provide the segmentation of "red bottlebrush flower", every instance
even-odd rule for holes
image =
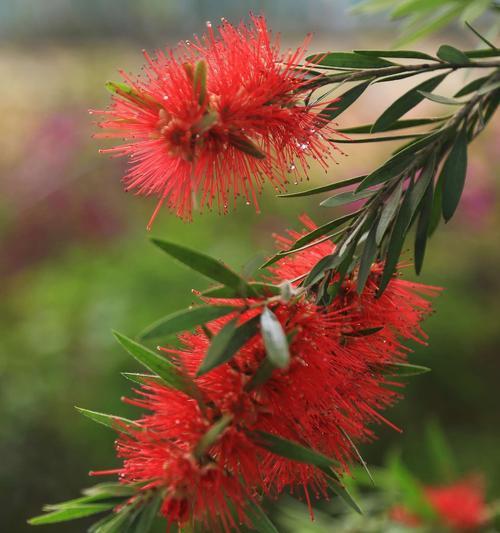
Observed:
[[[470,532],[475,531],[487,522],[487,509],[485,501],[483,484],[478,478],[466,478],[450,485],[442,486],[429,486],[425,488],[425,495],[430,505],[436,513],[436,519],[444,526],[454,532]],[[390,512],[390,518],[395,522],[401,523],[410,527],[420,527],[423,523],[423,519],[410,511],[405,506],[397,505]]]
[[[428,499],[431,505],[435,510],[440,520],[444,524],[453,530],[459,532],[464,531],[474,531],[485,523],[487,519],[487,512],[484,494],[484,489],[480,480],[473,478],[461,480],[449,486],[433,487],[428,487],[425,492]]]
[[[244,521],[244,503],[257,492],[277,496],[287,487],[303,490],[309,503],[311,490],[316,497],[326,495],[327,481],[325,474],[315,467],[277,456],[260,447],[251,434],[255,431],[263,431],[302,444],[337,460],[339,473],[348,470],[348,463],[357,457],[351,441],[369,440],[373,435],[368,423],[383,419],[379,412],[396,401],[400,395],[387,387],[393,380],[384,376],[381,368],[395,357],[385,344],[360,337],[346,342],[343,332],[354,328],[348,310],[326,310],[302,299],[294,303],[273,305],[273,310],[291,340],[290,345],[291,360],[288,368],[275,370],[269,379],[256,387],[251,387],[252,379],[266,355],[262,336],[257,334],[228,362],[199,377],[194,377],[211,343],[203,332],[185,333],[180,337],[185,347],[175,350],[165,348],[193,378],[202,393],[206,409],[202,411],[194,399],[153,382],[141,387],[140,398],[129,402],[152,412],[139,420],[140,430],[132,428],[118,439],[117,449],[125,464],[118,472],[125,483],[146,482],[146,488],[156,487],[165,489],[163,512],[169,521],[181,523],[193,518],[214,526],[219,515],[226,530],[233,519],[227,508],[227,497],[232,501],[240,519]],[[196,455],[197,446],[207,429],[222,416],[232,416],[232,423],[202,457]],[[207,328],[215,335],[228,320],[230,316],[208,323]],[[261,311],[254,309],[243,314],[239,320],[246,321]]]
[[[201,207],[217,204],[220,212],[227,212],[231,194],[235,201],[241,195],[258,207],[257,195],[267,178],[277,190],[284,190],[290,174],[295,180],[307,173],[307,156],[315,158],[326,168],[332,149],[327,139],[333,132],[314,105],[306,105],[303,100],[308,90],[306,75],[295,67],[303,59],[308,39],[295,51],[281,52],[278,38],[273,40],[263,17],[252,16],[252,27],[242,24],[236,27],[223,20],[217,37],[209,24],[207,35],[193,42],[182,42],[178,51],[158,52],[154,58],[145,53],[147,63],[142,77],[132,78],[121,72],[128,86],[113,85],[116,93],[107,111],[94,111],[105,116],[98,126],[109,130],[98,137],[124,138],[125,143],[104,151],[129,157],[131,166],[124,179],[127,190],[135,190],[138,194],[158,196],[159,203],[151,219],[151,224],[163,202],[181,217],[190,219],[195,195],[199,196]]]

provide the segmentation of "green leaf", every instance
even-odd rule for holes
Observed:
[[[260,316],[256,314],[256,316],[248,320],[235,329],[224,350],[218,353],[216,359],[215,357],[209,361],[203,361],[197,373],[198,376],[203,374],[224,363],[231,359],[257,332],[260,321]]]
[[[266,268],[271,265],[289,255],[300,252],[307,249],[315,246],[330,239],[332,240],[343,232],[338,232],[333,234],[325,236],[301,247],[296,249],[285,251],[281,251],[264,263],[260,268]],[[280,292],[281,295],[281,289]]]
[[[384,326],[380,326],[376,327],[368,328],[365,329],[357,330],[350,332],[343,332],[342,335],[348,337],[362,337],[372,335],[379,332],[383,329],[384,329]]]
[[[358,211],[345,215],[327,223],[304,235],[295,241],[295,242],[289,250],[296,250],[324,235],[329,232],[345,223],[356,216],[362,212],[362,210],[358,210]]]
[[[273,373],[276,368],[270,363],[268,358],[264,358],[261,362],[259,366],[254,374],[250,380],[246,383],[245,388],[246,391],[250,391],[254,390],[263,384],[271,378]]]
[[[255,530],[261,533],[279,533],[278,531],[269,518],[263,510],[255,501],[249,500],[245,506],[245,512],[247,516],[252,524]]]
[[[395,64],[378,57],[372,57],[350,52],[332,52],[332,53],[312,55],[306,58],[306,61],[322,66],[336,68],[336,67],[343,68],[363,69],[378,68],[393,66]]]
[[[433,183],[430,182],[425,193],[423,198],[416,229],[414,254],[415,268],[417,275],[420,274],[423,264],[427,240],[429,233],[429,228],[431,220],[433,205]]]
[[[229,133],[228,138],[231,145],[237,149],[257,159],[266,159],[266,154],[249,138],[240,133],[238,134],[233,133]]]
[[[413,88],[395,101],[389,106],[375,122],[371,130],[373,133],[377,132],[386,131],[402,116],[413,108],[422,101],[423,97],[420,91],[432,91],[445,79],[448,73],[445,73],[426,80]]]
[[[428,226],[428,237],[430,237],[438,227],[441,218],[442,204],[442,179],[438,179],[435,188],[433,196],[433,203],[431,212],[430,219]]]
[[[252,287],[239,275],[215,259],[211,257],[186,247],[153,237],[152,242],[161,249],[185,265],[211,279],[228,286],[238,291],[238,294],[242,297],[255,296]]]
[[[113,332],[114,336],[124,349],[145,367],[160,377],[165,384],[173,389],[180,390],[192,396],[197,394],[195,390],[195,385],[191,381],[187,375],[182,374],[178,368],[170,361],[165,357],[163,357],[125,336],[117,332]]]
[[[377,136],[365,138],[349,139],[332,139],[332,142],[347,144],[377,143],[380,142],[393,142],[397,140],[412,139],[423,136],[420,134],[415,133],[413,134],[400,135],[384,136]]]
[[[320,111],[319,116],[322,127],[327,121],[331,121],[343,112],[361,96],[365,90],[371,83],[372,79],[368,80],[355,86],[345,92],[339,96],[339,100],[335,101],[328,105]]]
[[[134,514],[132,514],[133,508],[130,506],[126,506],[116,513],[110,517],[110,519],[103,521],[99,527],[95,529],[95,533],[122,533],[128,530],[128,528],[133,520]]]
[[[135,494],[138,489],[138,484],[127,485],[117,482],[104,482],[87,488],[82,491],[84,495],[97,499],[101,499],[113,497],[129,497]]]
[[[414,184],[411,195],[410,202],[412,217],[417,210],[427,190],[429,185],[433,179],[436,169],[436,156],[434,153],[425,164],[421,171],[420,175]]]
[[[376,236],[375,241],[378,246],[381,242],[398,209],[402,195],[403,189],[403,183],[401,180],[389,197],[384,206],[379,219],[376,231]]]
[[[479,49],[474,50],[466,51],[463,53],[469,58],[483,58],[496,57],[500,56],[500,51],[499,47],[494,49]]]
[[[477,31],[470,23],[468,20],[473,20],[469,18],[469,19],[465,18],[464,22],[467,27],[481,40],[495,52],[500,55],[500,50],[484,36]],[[483,0],[483,3],[488,4],[490,3],[490,0]]]
[[[238,291],[236,291],[230,287],[218,285],[201,292],[201,295],[208,298],[234,298],[238,297]],[[249,284],[257,295],[265,297],[275,296],[280,294],[281,290],[279,286],[268,283],[260,282],[249,282]]]
[[[391,234],[384,268],[377,294],[380,297],[391,280],[399,259],[404,242],[411,220],[411,209],[410,205],[411,191],[410,187],[406,192],[393,226]]]
[[[355,50],[354,52],[358,54],[377,57],[390,58],[405,58],[420,59],[436,61],[436,58],[428,54],[419,51],[407,50]]]
[[[449,117],[444,116],[442,117],[427,118],[415,119],[410,119],[400,120],[393,123],[384,131],[391,131],[410,128],[425,125],[441,122],[447,119]],[[371,133],[372,125],[370,124],[355,127],[338,129],[339,132],[348,134],[365,133]]]
[[[337,252],[332,253],[332,254],[322,257],[313,267],[309,272],[306,277],[303,283],[304,287],[309,287],[315,284],[323,275],[325,271],[335,268],[341,263],[342,259]]]
[[[360,182],[367,176],[364,175],[337,182],[334,182],[330,184],[300,192],[278,195],[278,197],[283,198],[288,198],[303,197],[322,193],[327,192],[352,185]]]
[[[238,307],[227,305],[216,306],[212,305],[202,305],[179,311],[165,317],[157,321],[148,327],[139,334],[139,339],[146,340],[164,338],[181,331],[189,330],[197,326],[201,325],[238,310]]]
[[[79,505],[48,513],[29,519],[28,522],[31,525],[44,525],[68,521],[89,516],[106,511],[114,507],[114,504],[109,504],[101,503],[103,504]]]
[[[199,459],[203,457],[212,446],[216,443],[220,436],[233,420],[234,416],[226,413],[219,418],[205,433],[200,439],[193,452],[195,457]]]
[[[139,427],[136,422],[125,418],[113,415],[93,411],[78,407],[75,407],[79,412],[88,418],[98,423],[120,432],[127,433],[127,426],[134,426]]]
[[[341,193],[335,196],[329,198],[321,202],[319,206],[326,207],[337,207],[371,197],[377,192],[375,191],[364,191],[357,193],[350,191],[349,192]]]
[[[341,428],[341,430],[344,436],[348,442],[358,458],[369,479],[371,480],[373,485],[375,485],[375,483],[367,464],[356,446],[348,434]]]
[[[430,133],[405,146],[397,152],[388,160],[366,177],[364,181],[357,187],[356,192],[360,191],[372,186],[385,182],[396,176],[401,174],[411,166],[415,161],[416,154],[422,149],[432,143],[440,137],[444,140],[449,133],[449,129],[444,128]]]
[[[220,360],[224,357],[229,343],[234,335],[237,327],[238,317],[236,317],[225,324],[222,328],[212,339],[206,354],[197,372],[197,376],[203,375],[220,364]]]
[[[377,227],[377,223],[374,222],[368,234],[360,260],[360,264],[357,279],[357,290],[358,294],[361,294],[365,286],[370,273],[372,265],[375,259],[377,252],[376,233]]]
[[[134,529],[134,533],[149,533],[153,525],[154,521],[158,514],[162,501],[162,496],[160,492],[157,492],[150,503],[144,504],[140,512],[139,519],[138,519]]]
[[[338,478],[328,477],[328,487],[348,505],[352,509],[359,514],[363,514],[361,509],[345,487],[342,484]],[[326,475],[331,475],[333,472],[329,469],[325,469],[321,469]]]
[[[448,45],[442,45],[439,49],[437,53],[437,57],[448,63],[455,64],[466,64],[470,63],[469,59],[463,52],[452,46]]]
[[[284,457],[302,463],[310,464],[315,466],[329,469],[332,467],[337,466],[337,462],[333,459],[326,456],[312,449],[303,446],[297,443],[272,434],[261,431],[248,432],[250,437],[258,445],[279,456]]]
[[[453,97],[461,97],[476,91],[489,79],[490,79],[490,75],[486,75],[488,76],[481,77],[473,80],[460,89]]]
[[[141,385],[146,384],[153,382],[161,383],[162,379],[158,376],[155,375],[138,373],[123,372],[120,374],[127,379],[133,382]]]
[[[464,129],[462,129],[453,145],[441,171],[440,180],[442,180],[443,187],[442,210],[443,216],[446,222],[451,219],[459,203],[465,183],[467,164],[467,135]]]
[[[272,365],[278,368],[283,369],[288,367],[290,362],[290,354],[286,334],[281,324],[275,314],[266,306],[261,315],[260,322],[261,330],[267,357]]]
[[[385,372],[392,376],[405,377],[413,376],[422,374],[430,372],[432,370],[429,368],[424,366],[411,364],[407,363],[391,363],[384,366]]]
[[[425,98],[434,102],[446,105],[462,105],[465,103],[462,101],[457,99],[444,96],[424,91],[419,91]]]

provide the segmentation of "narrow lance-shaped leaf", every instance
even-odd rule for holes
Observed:
[[[360,260],[360,264],[357,279],[357,290],[358,294],[361,294],[365,286],[377,253],[376,232],[378,223],[374,222],[371,227],[366,240]]]
[[[407,363],[390,363],[384,367],[385,372],[391,376],[404,377],[408,377],[426,373],[430,372],[432,370],[429,368],[424,366]]]
[[[427,240],[429,232],[429,227],[431,219],[433,206],[433,182],[429,183],[422,202],[418,219],[415,237],[414,262],[415,270],[417,274],[420,274],[423,264]]]
[[[93,515],[112,509],[115,504],[107,504],[103,503],[101,504],[92,504],[76,506],[48,513],[29,519],[28,522],[31,525],[43,525],[69,521]]]
[[[311,55],[306,58],[308,62],[326,67],[334,67],[345,68],[361,69],[380,68],[394,66],[394,63],[378,57],[372,57],[360,54],[349,52],[331,52],[333,53]]]
[[[224,350],[217,353],[217,357],[211,358],[211,360],[207,362],[203,361],[198,371],[198,375],[201,375],[226,362],[229,360],[257,333],[260,321],[260,316],[257,315],[248,320],[235,329]]]
[[[152,242],[161,249],[182,263],[194,270],[218,282],[238,290],[240,296],[250,296],[254,295],[252,288],[243,278],[217,260],[211,257],[186,247],[170,242],[161,239],[153,238]]]
[[[201,458],[219,438],[224,431],[231,423],[233,419],[233,414],[225,414],[211,426],[201,438],[196,446],[194,450],[194,454],[197,459]]]
[[[321,125],[326,124],[326,121],[331,121],[343,112],[359,98],[370,84],[372,80],[370,79],[351,88],[339,96],[339,100],[335,101],[323,108],[319,114],[320,122]]]
[[[275,314],[266,306],[261,315],[260,322],[262,335],[267,357],[272,365],[281,369],[288,367],[290,360],[290,355],[287,338],[282,326]]]
[[[134,533],[149,533],[153,525],[155,519],[158,514],[160,507],[162,503],[162,499],[161,492],[157,492],[149,503],[143,504],[137,523],[135,527]]]
[[[212,339],[206,354],[198,370],[197,375],[201,375],[216,367],[223,358],[227,349],[228,345],[235,333],[237,327],[238,319],[237,317],[226,323],[216,335]]]
[[[76,407],[79,412],[88,418],[98,423],[120,432],[127,433],[127,426],[137,426],[137,423],[131,420],[122,417],[89,410],[84,408]]]
[[[321,453],[309,448],[307,448],[297,443],[272,434],[261,431],[253,431],[248,435],[260,446],[277,455],[299,462],[313,465],[318,467],[329,468],[337,466],[337,462],[333,459],[328,457]]]
[[[442,140],[446,139],[450,132],[448,128],[443,129],[432,132],[416,140],[411,142],[398,151],[389,159],[365,178],[357,188],[356,191],[358,192],[365,189],[388,181],[392,178],[398,176],[406,171],[409,167],[415,163],[415,159],[419,151],[425,148],[439,139]]]
[[[283,198],[291,198],[302,197],[319,194],[346,187],[361,182],[367,176],[364,175],[336,182],[323,186],[299,192],[278,195],[278,197]]]
[[[473,80],[467,84],[454,94],[454,97],[461,97],[476,91],[489,79],[490,79],[490,75],[488,75],[483,77],[479,78]]]
[[[164,338],[181,331],[189,330],[196,326],[206,323],[225,315],[238,310],[237,307],[225,305],[218,306],[210,305],[201,305],[174,313],[158,320],[140,333],[139,338],[142,340],[146,340]]]
[[[467,164],[467,135],[465,129],[462,129],[451,149],[442,169],[440,178],[443,185],[442,210],[443,216],[446,222],[451,219],[459,203],[465,183]]]
[[[230,287],[219,285],[205,290],[201,292],[201,296],[209,298],[237,298],[239,293]],[[263,282],[249,282],[253,290],[260,296],[268,297],[278,295],[280,294],[281,290],[279,286]]]
[[[198,396],[195,385],[188,376],[183,374],[174,364],[165,357],[163,357],[118,332],[114,332],[114,336],[127,352],[148,369],[159,376],[165,384],[174,389],[181,390],[193,396]]]
[[[407,50],[355,50],[354,52],[357,54],[386,58],[401,58],[422,59],[436,61],[436,59],[430,55],[419,51]]]
[[[337,207],[358,201],[364,199],[368,198],[374,195],[376,191],[370,190],[372,191],[362,191],[358,193],[351,191],[339,194],[335,196],[329,198],[321,202],[319,206],[326,207]]]
[[[383,207],[376,229],[376,244],[379,245],[382,240],[398,209],[403,191],[403,184],[401,180],[391,194]]]
[[[463,105],[465,102],[461,100],[425,91],[419,91],[421,95],[425,97],[425,98],[434,102],[446,105]]]
[[[153,382],[161,383],[162,379],[158,376],[155,375],[138,373],[122,372],[122,376],[131,381],[138,384],[147,384]]]
[[[377,294],[380,297],[390,281],[395,270],[398,262],[411,219],[411,210],[410,206],[411,188],[409,188],[406,193],[393,226],[389,243],[387,254],[385,260],[385,264]]]
[[[449,73],[445,73],[424,81],[406,93],[389,106],[375,122],[372,128],[372,132],[379,132],[384,131],[387,129],[402,116],[407,112],[414,108],[424,98],[420,91],[425,91],[429,92],[435,89],[447,75]]]
[[[430,118],[414,119],[409,119],[399,120],[393,123],[383,131],[391,131],[410,128],[425,125],[432,124],[446,120],[448,117],[445,116],[441,117]],[[339,132],[349,134],[356,134],[371,133],[372,124],[367,124],[365,125],[347,128],[338,129]]]
[[[414,184],[411,195],[410,202],[412,217],[419,207],[422,200],[434,176],[436,169],[436,157],[434,153],[426,163],[422,169],[418,178]]]
[[[260,533],[278,533],[278,531],[274,525],[261,507],[254,501],[249,500],[245,506],[245,513],[251,522],[254,527],[254,529]]]

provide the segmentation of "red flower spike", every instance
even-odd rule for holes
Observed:
[[[194,42],[184,41],[175,53],[158,51],[153,58],[145,53],[147,63],[143,75],[133,78],[122,72],[126,85],[111,84],[115,93],[108,111],[91,111],[105,116],[98,125],[108,131],[95,136],[102,138],[122,138],[125,142],[117,147],[101,151],[128,157],[131,165],[124,179],[126,190],[134,190],[141,195],[155,195],[160,199],[150,222],[150,226],[163,203],[183,218],[190,219],[196,196],[200,198],[200,209],[217,204],[220,213],[228,212],[231,195],[234,201],[241,195],[258,210],[257,196],[267,178],[277,190],[284,190],[290,176],[295,181],[308,173],[307,157],[313,157],[326,169],[333,148],[328,140],[334,132],[316,109],[317,105],[305,105],[303,99],[309,91],[305,71],[295,68],[304,57],[309,36],[298,50],[281,53],[278,38],[273,39],[263,17],[251,16],[251,26],[240,25],[236,27],[224,21],[218,29],[218,37],[209,23],[207,34]]]
[[[181,334],[182,349],[164,348],[194,380],[203,397],[206,408],[202,413],[195,399],[154,382],[141,386],[138,398],[127,401],[151,412],[137,421],[141,429],[130,428],[118,440],[117,449],[124,462],[119,474],[125,483],[146,482],[146,488],[161,487],[166,492],[162,511],[168,520],[179,524],[192,519],[209,525],[212,529],[236,527],[227,502],[231,500],[239,521],[245,522],[244,503],[258,494],[277,496],[286,488],[303,494],[310,504],[310,496],[326,497],[327,481],[323,472],[311,465],[300,463],[274,454],[252,442],[252,431],[264,431],[315,450],[335,460],[339,474],[347,472],[349,462],[358,458],[351,442],[369,441],[375,437],[370,425],[374,422],[393,425],[380,413],[400,399],[401,383],[386,372],[392,364],[406,361],[408,350],[400,342],[400,338],[421,338],[420,322],[430,311],[430,304],[417,293],[434,294],[436,289],[393,279],[381,299],[375,298],[381,265],[373,266],[364,294],[358,297],[351,279],[344,283],[339,297],[328,307],[318,307],[303,296],[286,303],[268,303],[289,338],[290,364],[286,369],[275,369],[268,380],[252,387],[254,377],[267,355],[262,337],[258,332],[227,362],[200,376],[197,372],[207,353],[211,341],[202,330]],[[279,282],[305,272],[323,256],[331,252],[333,245],[322,243],[279,262],[273,269],[274,280]],[[205,434],[223,415],[232,421],[200,455],[200,442]],[[238,317],[240,324],[262,312],[262,302],[250,299],[245,302],[252,308]],[[216,335],[235,313],[205,324],[205,329]],[[366,336],[356,336],[356,332],[382,326],[381,330]],[[227,300],[239,306],[241,300]],[[312,230],[312,221],[304,220]]]
[[[454,531],[459,532],[474,531],[485,523],[487,519],[487,510],[485,500],[483,483],[478,478],[467,478],[459,481],[452,485],[437,487],[428,487],[425,492],[430,503],[443,523]]]
[[[436,513],[437,519],[440,523],[452,532],[461,533],[476,531],[486,524],[488,515],[484,492],[484,488],[481,480],[475,477],[470,477],[458,481],[450,485],[442,486],[429,486],[425,488],[425,494],[429,503]],[[411,527],[418,527],[422,525],[423,520],[403,506],[397,505],[390,512],[390,518],[395,522],[401,523]]]

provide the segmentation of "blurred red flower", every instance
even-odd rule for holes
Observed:
[[[295,181],[306,174],[309,166],[305,159],[310,155],[326,168],[332,149],[328,139],[332,135],[332,129],[316,110],[317,105],[306,105],[304,101],[310,76],[296,67],[304,56],[309,37],[296,51],[281,52],[279,38],[273,38],[263,17],[252,16],[250,27],[242,23],[236,27],[223,20],[217,37],[209,22],[207,33],[195,42],[184,41],[176,53],[158,51],[154,58],[145,53],[147,62],[143,74],[133,79],[121,71],[127,85],[111,84],[115,94],[107,111],[91,111],[106,117],[97,125],[109,131],[96,135],[101,138],[122,138],[125,142],[117,147],[101,151],[129,157],[131,166],[124,179],[127,190],[135,190],[138,194],[158,196],[159,201],[150,225],[164,202],[182,218],[190,219],[196,195],[200,197],[200,208],[216,203],[220,212],[227,212],[232,195],[234,203],[241,194],[258,209],[257,196],[267,178],[277,190],[284,190],[290,176]]]
[[[424,489],[426,498],[436,514],[436,519],[444,526],[455,532],[471,532],[476,531],[487,522],[487,510],[484,493],[484,488],[481,480],[476,477],[470,477],[458,481],[452,484],[443,486],[429,486]],[[390,512],[390,518],[394,521],[412,527],[419,527],[424,523],[423,519],[402,505],[397,505]]]
[[[427,498],[436,512],[440,520],[454,531],[474,531],[485,523],[487,518],[487,512],[484,493],[484,487],[479,479],[473,477],[461,480],[451,485],[435,487],[427,487],[426,492]]]

